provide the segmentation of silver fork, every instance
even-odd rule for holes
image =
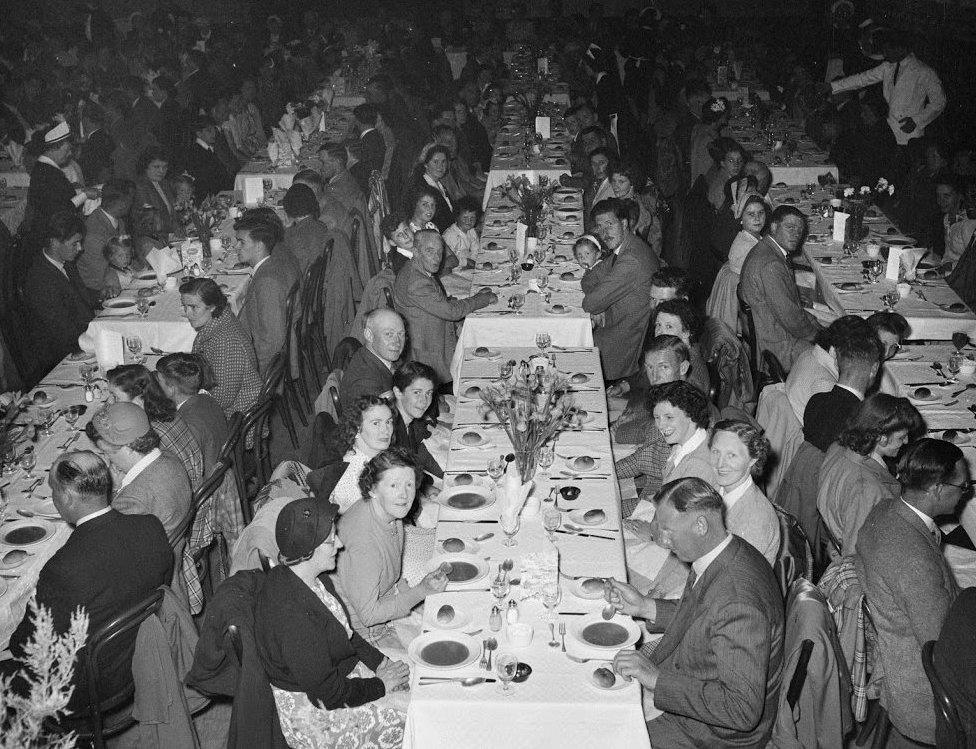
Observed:
[[[487,649],[487,640],[484,640],[483,643],[482,654],[479,663],[480,668],[484,670],[488,670]]]
[[[558,629],[561,640],[561,652],[566,653],[565,637],[567,630],[566,622],[560,621]]]

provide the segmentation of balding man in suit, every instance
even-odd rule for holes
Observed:
[[[667,483],[656,497],[659,541],[692,568],[682,598],[677,602],[645,598],[633,586],[612,580],[607,599],[622,613],[647,619],[652,630],[665,632],[650,658],[631,650],[620,651],[614,659],[614,670],[623,677],[637,679],[653,696],[654,706],[664,713],[647,724],[652,747],[708,747],[712,749],[766,746],[775,718],[783,664],[784,613],[782,596],[770,566],[759,551],[725,528],[722,497],[704,480],[691,477]]]
[[[770,232],[751,249],[743,265],[739,283],[739,297],[751,307],[756,330],[757,346],[762,350],[769,350],[788,372],[800,354],[812,345],[812,341],[821,328],[816,318],[802,307],[790,255],[798,251],[806,229],[806,218],[797,208],[781,204],[772,214]]]

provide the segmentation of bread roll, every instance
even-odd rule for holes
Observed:
[[[465,547],[463,540],[456,538],[449,538],[444,541],[442,545],[445,551],[453,553],[462,552],[464,551]]]
[[[610,688],[614,686],[616,682],[616,676],[613,671],[606,667],[601,667],[594,670],[593,675],[594,682],[599,686],[603,688]]]

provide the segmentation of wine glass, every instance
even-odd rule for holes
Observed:
[[[64,415],[66,422],[69,426],[71,431],[76,431],[75,426],[80,416],[80,415],[77,405],[73,405],[64,411]]]
[[[553,612],[555,608],[559,603],[561,599],[561,589],[558,582],[550,582],[543,585],[541,597],[543,604],[549,611],[549,619],[553,620]]]
[[[953,333],[951,338],[953,346],[959,351],[969,344],[969,337],[967,333],[962,331],[957,331]]]
[[[963,358],[961,351],[957,351],[952,353],[948,358],[947,365],[948,370],[953,379],[955,379],[959,372]]]
[[[10,475],[15,470],[15,446],[13,440],[5,435],[0,444],[0,475]]]
[[[487,466],[487,473],[493,480],[497,484],[505,472],[506,466],[506,462],[503,455],[490,459]]]
[[[554,507],[546,509],[543,515],[543,519],[544,527],[548,534],[550,541],[554,541],[554,532],[560,527],[562,520],[562,515],[560,511]]]
[[[20,464],[28,479],[33,479],[33,470],[36,465],[36,455],[33,446],[27,446],[20,457]]]
[[[500,606],[502,602],[507,596],[510,590],[510,583],[507,577],[508,576],[501,572],[495,577],[491,585],[491,591]]]
[[[137,301],[137,309],[140,315],[144,318],[148,315],[151,305],[150,299],[146,297],[140,297]]]
[[[517,672],[518,664],[518,659],[515,655],[505,652],[498,654],[496,662],[496,669],[502,683],[502,691],[507,694],[511,693],[510,683],[514,678]]]
[[[503,362],[500,368],[500,377],[504,380],[508,380],[511,376],[514,369],[515,364],[514,360],[508,360]]]
[[[142,348],[142,341],[140,337],[136,336],[127,336],[125,339],[126,345],[134,360],[138,363],[142,363],[143,359],[141,356]]]
[[[511,307],[516,310],[516,314],[522,314],[521,309],[524,305],[525,299],[523,294],[514,294],[510,299]]]
[[[879,258],[870,263],[868,269],[873,283],[878,283],[879,278],[883,275],[885,268],[885,262]]]
[[[540,447],[538,459],[538,465],[544,473],[548,473],[549,468],[553,465],[554,459],[554,443],[551,441]]]
[[[520,515],[512,516],[508,514],[502,514],[500,521],[502,530],[506,537],[505,541],[503,541],[503,545],[507,547],[512,547],[517,546],[514,536],[518,533],[520,525]]]
[[[535,343],[540,350],[544,352],[551,346],[551,335],[547,332],[538,332],[535,337]]]

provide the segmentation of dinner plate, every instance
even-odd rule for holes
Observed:
[[[158,280],[155,272],[142,272],[135,275],[131,285],[135,288],[149,288],[158,285]]]
[[[863,291],[865,285],[854,282],[844,282],[842,283],[833,284],[834,288],[839,292],[843,293],[847,293]]]
[[[941,386],[924,386],[930,391],[930,395],[922,397],[916,394],[919,388],[905,388],[906,394],[910,401],[921,403],[927,403],[936,402],[942,399],[946,394],[947,389]]]
[[[0,555],[0,569],[7,570],[11,570],[16,569],[23,565],[30,558],[31,554],[24,549],[18,549],[9,550]],[[6,557],[14,552],[20,552],[20,554],[14,557],[18,556],[21,558],[8,561]]]
[[[577,597],[584,600],[597,600],[604,598],[604,588],[602,585],[598,590],[590,591],[584,590],[583,585],[588,579],[601,579],[600,578],[585,578],[572,581],[570,587],[571,592]]]
[[[47,386],[40,388],[35,392],[45,392],[47,399],[42,403],[33,403],[33,395],[32,393],[31,400],[25,405],[30,406],[32,405],[38,408],[45,409],[53,408],[59,401],[59,397],[53,394],[49,391],[51,386]]]
[[[591,374],[580,372],[567,374],[570,384],[579,385],[589,383],[592,378]]]
[[[603,663],[593,663],[587,664],[594,667],[589,672],[588,682],[590,686],[601,692],[617,692],[625,689],[632,683],[615,674],[616,679],[613,685],[609,687],[603,686],[599,684],[595,676],[595,671],[599,668],[606,668],[613,672],[613,665],[610,661]]]
[[[609,518],[605,510],[603,519],[595,521],[584,519],[584,515],[589,510],[578,509],[569,513],[569,517],[572,522],[579,526],[594,527],[605,526]]]
[[[436,630],[422,634],[412,640],[407,649],[408,656],[418,665],[435,670],[445,671],[462,668],[477,661],[481,653],[481,642],[474,637],[460,632]]]
[[[560,304],[554,304],[544,309],[547,314],[558,315],[564,315],[568,314],[572,311],[572,307],[568,305]]]
[[[436,543],[438,552],[446,554],[457,554],[461,553],[476,554],[480,551],[480,544],[469,539],[464,539],[457,537],[450,537],[450,539],[445,539]],[[465,545],[461,551],[453,551],[449,550],[444,547],[445,542],[451,539],[459,541]]]
[[[586,474],[593,473],[599,470],[601,461],[601,459],[594,457],[594,464],[591,468],[585,469],[576,468],[574,465],[576,459],[584,456],[571,456],[573,457],[563,459],[564,466],[567,471],[577,474]]]
[[[76,362],[91,361],[96,358],[94,352],[81,351],[76,353],[70,354],[66,357],[68,361]]]
[[[966,446],[973,444],[973,432],[965,431],[954,429],[948,430],[941,430],[938,438],[952,443],[958,446]]]
[[[46,520],[38,519],[25,519],[12,522],[5,525],[0,533],[0,543],[17,547],[25,547],[39,543],[50,537],[54,531],[54,526]]]
[[[461,397],[470,400],[481,400],[481,395],[488,383],[486,382],[477,382],[466,385],[461,393]]]
[[[609,621],[605,621],[600,613],[594,613],[580,618],[569,625],[569,634],[579,643],[587,647],[601,650],[616,651],[631,646],[639,640],[641,632],[638,626],[632,619],[621,616],[616,616]]]
[[[456,439],[455,446],[462,448],[482,448],[493,445],[492,441],[483,434],[472,429],[466,431]],[[470,435],[472,435],[469,440],[464,440]],[[477,437],[477,442],[470,441]]]
[[[103,301],[103,308],[102,315],[107,316],[118,316],[131,314],[137,312],[137,302],[133,299],[125,298],[127,299],[115,299]]]
[[[441,492],[438,499],[439,503],[450,508],[461,511],[467,511],[480,510],[493,504],[495,500],[494,492],[487,487],[476,484],[464,486],[454,486]]]
[[[489,571],[489,562],[482,557],[462,552],[463,553],[446,553],[437,555],[428,562],[427,571],[433,571],[444,563],[452,564],[452,570],[448,574],[448,585],[466,585],[486,578]]]
[[[489,360],[494,359],[500,356],[500,350],[496,349],[488,349],[486,353],[480,353],[476,350],[472,351],[472,356],[478,358],[485,359]]]

